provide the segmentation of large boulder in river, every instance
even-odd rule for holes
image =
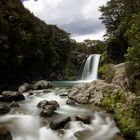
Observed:
[[[45,89],[52,88],[52,86],[51,82],[49,82],[45,80],[39,80],[41,81],[36,81],[38,82],[34,83],[34,85],[32,85],[32,88],[35,90]]]
[[[59,104],[54,100],[49,101],[45,100],[42,100],[38,103],[37,107],[42,108],[43,108],[48,105],[54,106],[54,107],[58,108],[59,106]]]
[[[44,109],[40,112],[40,116],[45,117],[52,117],[50,116],[54,115],[54,110],[52,109]]]
[[[42,109],[41,114],[40,112],[40,116],[47,117],[49,117],[55,114],[55,112],[54,112],[59,106],[59,104],[54,100],[49,101],[45,100],[43,100],[39,102],[37,106],[38,107]]]
[[[27,83],[23,83],[25,84],[19,86],[18,91],[18,92],[22,93],[28,91],[30,88],[31,90],[31,85]]]
[[[2,100],[0,101],[6,101],[10,102],[13,101],[17,101],[24,100],[25,99],[24,95],[20,94],[19,92],[13,91],[3,91],[0,99]]]
[[[86,124],[90,124],[92,119],[92,116],[88,114],[82,114],[84,113],[80,114],[77,114],[75,117],[77,121],[80,121]]]
[[[0,129],[0,140],[12,140],[12,136],[10,131],[6,128],[1,126]]]
[[[59,118],[55,120],[50,123],[50,128],[54,130],[57,130],[64,127],[66,123],[67,124],[70,120],[71,122],[71,118],[67,116],[65,117]]]

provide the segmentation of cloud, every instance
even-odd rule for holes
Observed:
[[[100,14],[98,10],[99,7],[107,2],[107,0],[39,0],[35,2],[34,0],[30,0],[28,1],[24,1],[24,6],[30,10],[32,12],[38,17],[43,20],[47,23],[50,24],[54,24],[68,32],[74,37],[75,36],[83,36],[83,35],[87,36],[92,34],[96,34],[99,32],[101,33],[104,29],[105,31],[104,25],[102,25],[100,20],[99,19]]]

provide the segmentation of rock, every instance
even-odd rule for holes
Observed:
[[[126,68],[126,67],[125,63],[121,63],[119,64],[114,66],[115,71],[114,78],[112,80],[112,84],[116,84],[119,85],[126,90],[128,90],[130,86],[128,81],[129,81],[127,77]]]
[[[54,100],[49,101],[45,100],[43,100],[39,102],[37,106],[38,107],[42,108],[47,105],[51,105],[56,107],[57,109],[59,106],[59,104]]]
[[[9,107],[5,105],[0,105],[0,115],[8,113],[10,111],[10,107]]]
[[[40,116],[46,117],[50,117],[54,114],[54,110],[43,110],[42,112],[41,110]]]
[[[59,118],[55,120],[50,123],[50,128],[54,130],[57,130],[64,127],[64,125],[68,123],[70,120],[71,122],[71,118],[68,116],[60,118]]]
[[[72,100],[68,99],[66,102],[66,104],[71,105],[75,105],[75,102]]]
[[[12,136],[10,131],[4,127],[0,127],[0,140],[12,140]]]
[[[38,107],[43,109],[40,114],[41,116],[45,117],[49,117],[53,115],[55,110],[59,107],[59,105],[56,101],[52,100],[52,101],[43,100],[39,102],[37,106]]]
[[[20,93],[22,93],[28,91],[30,88],[31,90],[31,85],[27,83],[22,84],[24,85],[19,86],[18,91]]]
[[[19,107],[19,104],[17,102],[13,101],[12,102],[9,106],[12,107]]]
[[[37,82],[32,86],[34,90],[46,89],[51,88],[52,88],[52,84],[49,82],[45,80],[41,80]]]
[[[7,102],[16,101],[24,100],[25,99],[24,95],[21,94],[15,91],[3,91],[2,93],[3,101],[9,101]]]
[[[66,93],[62,93],[58,96],[63,97],[65,97],[69,95]]]
[[[54,90],[52,89],[45,89],[44,92],[47,93],[52,92]]]
[[[59,104],[54,100],[50,100],[52,101],[48,101],[48,105],[54,105],[57,109],[59,106]]]
[[[56,106],[52,105],[46,105],[42,107],[44,108],[42,109],[47,110],[53,110],[53,111],[57,109]]]
[[[93,103],[100,106],[102,103],[103,98],[113,93],[122,92],[123,92],[123,90],[119,85],[106,83],[104,80],[97,80],[90,83],[80,84],[75,85],[72,89],[68,91],[68,98],[75,101],[76,103],[83,104],[89,104]]]
[[[29,92],[28,95],[34,95],[34,93],[33,92]]]
[[[77,114],[75,117],[77,121],[81,121],[86,124],[90,124],[92,119],[92,116],[87,114]]]
[[[46,105],[48,105],[48,101],[47,100],[43,100],[39,102],[37,106],[37,107],[42,108]]]

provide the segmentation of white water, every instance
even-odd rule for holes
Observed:
[[[40,92],[35,91],[36,95],[27,96],[26,94],[26,100],[19,103],[20,105],[20,109],[14,110],[7,115],[5,115],[0,117],[0,125],[3,125],[9,128],[12,133],[13,139],[14,140],[67,140],[112,140],[116,135],[116,134],[120,132],[119,130],[112,119],[103,113],[99,112],[93,112],[95,111],[88,109],[82,107],[84,106],[75,105],[77,106],[70,106],[65,104],[66,100],[65,98],[60,98],[59,93],[66,92],[66,90],[58,89],[49,93],[43,93],[43,91],[38,91]],[[69,122],[70,126],[69,129],[63,129],[64,133],[63,135],[58,131],[54,131],[49,128],[47,122],[45,127],[41,125],[42,120],[43,121],[48,122],[57,118],[61,116],[62,115],[66,115],[73,116],[78,113],[82,113],[80,112],[88,113],[92,115],[93,117],[91,125],[83,124],[82,122],[78,121],[74,121]],[[40,117],[39,116],[40,110],[35,106],[37,105],[39,101],[44,100],[44,99],[51,100],[57,100],[60,105],[60,108],[56,110],[57,115],[53,117],[44,119]]]
[[[86,83],[93,82],[93,81],[98,79],[98,69],[100,57],[102,55],[98,54],[91,54],[87,59],[84,65],[84,66],[81,78],[80,80],[72,81],[52,81],[52,84],[55,86],[71,86],[75,84],[82,83]]]
[[[83,108],[85,107],[77,105],[75,106],[70,106],[66,104],[66,98],[60,98],[59,94],[62,93],[67,93],[67,89],[56,89],[49,93],[45,93],[43,90],[37,91],[31,91],[35,94],[33,95],[28,96],[28,94],[25,94],[27,100],[19,102],[21,108],[17,109],[13,109],[8,115],[1,116],[0,119],[0,126],[5,126],[11,131],[13,138],[13,140],[113,140],[114,137],[120,132],[118,128],[116,126],[114,121],[108,116],[103,113],[99,112],[96,112],[91,109]],[[78,113],[88,113],[92,115],[92,123],[89,125],[81,123],[83,122],[73,120],[73,121],[69,122],[70,127],[68,128],[70,129],[63,129],[63,134],[58,131],[54,131],[49,128],[48,123],[51,120],[53,120],[61,116],[66,115],[74,117],[73,116]],[[78,81],[80,82],[89,82],[93,81],[97,79],[97,72],[99,63],[100,55],[96,54],[94,55],[90,55],[87,60],[84,67],[82,76],[81,80]],[[41,110],[36,107],[39,102],[44,99],[49,100],[55,100],[60,104],[60,108],[56,110],[57,115],[50,118],[41,118],[39,115]],[[46,126],[42,125],[42,121],[46,123]]]
[[[81,80],[86,81],[93,81],[98,79],[98,68],[99,64],[100,56],[99,54],[91,54],[87,59],[84,66],[82,74]]]

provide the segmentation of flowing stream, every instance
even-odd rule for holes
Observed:
[[[115,140],[113,139],[120,140],[117,135],[121,131],[117,128],[113,119],[108,115],[99,109],[92,105],[77,105],[79,104],[71,105],[66,105],[67,96],[63,97],[59,94],[67,94],[67,88],[63,88],[64,84],[72,85],[78,83],[84,83],[91,82],[97,79],[97,72],[99,63],[100,55],[98,54],[92,54],[86,60],[82,75],[81,80],[75,81],[62,81],[60,82],[56,81],[52,84],[62,86],[61,88],[56,88],[49,91],[44,90],[28,91],[33,94],[24,93],[26,100],[18,102],[20,107],[12,109],[9,114],[0,116],[0,126],[5,126],[10,130],[12,134],[13,140]],[[54,100],[58,102],[60,106],[55,112],[54,116],[48,117],[41,117],[40,114],[41,110],[36,106],[40,101],[45,99],[49,101]],[[68,123],[66,127],[57,131],[52,130],[49,126],[49,123],[54,120],[63,116],[70,116],[72,120]],[[90,114],[92,118],[91,124],[85,124],[80,121],[75,121],[74,116],[79,113],[83,113]]]
[[[6,126],[12,132],[13,140],[67,140],[112,140],[118,135],[116,134],[120,132],[119,130],[116,126],[114,121],[107,114],[100,111],[96,111],[94,110],[99,110],[92,105],[78,105],[78,104],[73,106],[67,105],[66,102],[67,98],[65,98],[58,95],[63,94],[67,94],[67,89],[61,88],[57,88],[47,93],[43,90],[37,91],[31,91],[35,94],[31,95],[27,93],[24,94],[26,98],[26,100],[22,101],[19,102],[20,107],[18,108],[14,108],[8,115],[4,115],[0,117],[0,124]],[[49,127],[49,122],[56,119],[57,118],[63,116],[68,116],[72,117],[76,115],[78,113],[87,113],[91,115],[92,115],[92,123],[90,124],[85,124],[79,121],[71,120],[73,121],[69,122],[69,127],[65,129],[62,129],[58,131],[51,130]],[[60,107],[54,112],[56,113],[54,116],[45,118],[41,117],[40,116],[40,110],[37,106],[38,102],[45,99],[48,100],[56,100],[60,105]]]

